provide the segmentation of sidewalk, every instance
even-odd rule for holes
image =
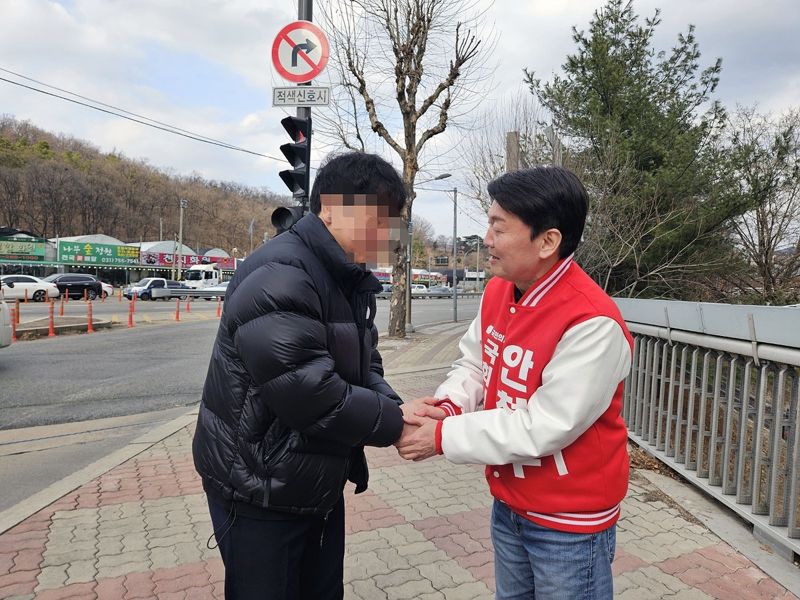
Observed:
[[[191,447],[194,417],[192,413],[134,443],[130,448],[32,499],[26,505],[0,515],[0,531],[14,513],[16,524],[0,535],[0,599],[126,599],[144,598],[175,599],[223,598],[223,568],[217,551],[205,546],[212,532],[204,495],[192,464]],[[454,466],[439,458],[420,463],[406,463],[393,448],[367,450],[371,469],[370,490],[355,497],[349,485],[346,500],[347,514],[346,599],[468,599],[493,597],[493,559],[488,522],[491,502],[480,466]],[[696,599],[797,598],[685,510],[703,500],[685,500],[683,494],[693,494],[686,483],[671,481],[680,504],[657,487],[658,477],[650,472],[634,470],[619,525],[614,566],[616,597],[627,599]],[[388,378],[402,395],[409,397],[431,392],[444,375],[464,325],[428,328],[413,339],[383,343]],[[800,570],[786,561],[783,581],[796,590],[800,587]],[[37,511],[36,503],[53,502]]]

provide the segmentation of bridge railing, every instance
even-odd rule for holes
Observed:
[[[798,390],[800,379],[800,308],[739,306],[640,300],[617,300],[635,341],[632,370],[626,382],[623,413],[631,440],[752,524],[754,534],[790,560],[800,553],[800,411]]]

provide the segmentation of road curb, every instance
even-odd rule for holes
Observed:
[[[49,327],[47,323],[47,318],[23,322],[16,329],[17,338],[28,340],[37,339],[43,337],[47,337],[49,333]],[[73,323],[55,324],[53,328],[55,334],[60,335],[64,333],[86,333],[88,326],[88,319],[78,318]],[[107,329],[112,327],[112,320],[92,320],[93,329]],[[65,319],[65,317],[57,317],[60,319]],[[44,322],[41,326],[38,322]]]
[[[88,482],[96,478],[145,451],[195,421],[199,410],[196,405],[182,415],[143,434],[125,446],[73,473],[0,513],[0,535],[39,511]]]

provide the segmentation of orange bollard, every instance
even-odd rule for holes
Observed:
[[[102,290],[101,293],[101,303],[104,303],[106,298],[106,294],[102,293]]]
[[[176,321],[180,321],[180,300],[178,297],[176,304],[176,308],[175,319]]]
[[[137,298],[137,293],[135,292],[133,292],[131,300],[132,310],[135,313],[136,308],[135,307],[136,302]]]
[[[222,298],[218,297],[217,311],[217,315],[216,315],[219,319],[221,316],[221,299]]]
[[[51,299],[49,309],[48,332],[48,337],[55,337],[54,322],[54,301]]]
[[[192,312],[190,310],[190,303],[188,299],[186,302],[186,312],[188,313]]]
[[[20,320],[20,302],[18,298],[15,301],[15,324],[19,326]]]
[[[129,303],[128,318],[128,328],[133,328],[134,326],[133,307],[133,303]]]
[[[87,334],[90,334],[94,332],[93,323],[93,318],[92,301],[88,301],[88,311],[87,309],[88,317]]]
[[[67,303],[69,302],[69,294],[68,289],[65,289],[63,293],[63,297],[66,304]]]
[[[59,310],[59,316],[63,317],[64,315],[64,296],[62,296],[61,299]]]
[[[17,341],[16,332],[17,319],[16,312],[14,308],[10,309],[11,313],[11,317],[12,339],[12,343]]]
[[[123,295],[123,291],[122,288],[120,288],[118,297],[118,301],[121,302],[122,302]]]
[[[83,299],[85,303],[86,302],[88,298],[88,290],[86,289],[84,289]]]
[[[24,291],[24,302],[27,303],[29,302],[28,294],[28,290],[26,288]]]

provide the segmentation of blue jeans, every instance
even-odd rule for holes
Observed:
[[[611,600],[613,596],[613,583],[611,567],[615,551],[616,525],[599,533],[585,534],[562,532],[540,526],[510,510],[504,503],[495,500],[491,520],[491,532],[495,553],[496,600]]]

